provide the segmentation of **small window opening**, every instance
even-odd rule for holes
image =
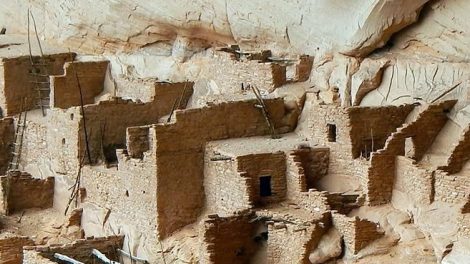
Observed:
[[[264,176],[260,177],[260,196],[263,197],[271,196],[272,195],[271,184],[271,176]]]
[[[66,139],[64,137],[62,140],[62,145],[65,145],[66,141]]]
[[[336,142],[337,130],[336,125],[334,124],[327,124],[328,132],[328,141],[331,142]]]
[[[74,118],[74,114],[72,114],[74,113],[70,114],[70,120],[73,120]]]
[[[127,189],[125,193],[126,197],[129,197],[129,193]]]

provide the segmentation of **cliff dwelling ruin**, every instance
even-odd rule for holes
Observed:
[[[92,263],[115,264],[168,264],[172,263],[231,264],[437,263],[452,264],[470,263],[470,40],[468,15],[470,2],[459,0],[250,1],[124,0],[117,1],[21,0],[1,2],[0,24],[0,264]]]

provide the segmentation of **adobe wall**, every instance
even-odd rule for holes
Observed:
[[[82,239],[77,240],[69,244],[44,246],[28,246],[24,247],[24,251],[34,251],[39,252],[40,255],[50,260],[54,260],[54,254],[57,253],[61,254],[85,263],[94,263],[94,258],[91,253],[93,249],[96,249],[107,256],[110,260],[119,261],[118,254],[116,250],[122,248],[123,244],[123,236],[111,236],[112,237]],[[35,254],[24,253],[27,256],[31,256]],[[24,260],[31,263],[30,260]]]
[[[445,101],[438,104],[429,105],[426,109],[422,111],[414,121],[401,127],[388,138],[383,149],[371,154],[371,165],[368,171],[366,190],[367,190],[367,203],[370,205],[378,205],[388,203],[391,199],[395,174],[396,161],[395,156],[405,156],[405,142],[406,138],[412,138],[413,148],[411,158],[416,161],[420,160],[432,143],[439,132],[448,120],[447,113],[454,105],[457,101]]]
[[[351,254],[356,254],[362,249],[369,245],[373,241],[383,236],[383,232],[379,231],[378,230],[377,224],[364,219],[360,219],[357,217],[350,217],[336,213],[332,214],[333,223],[334,227],[342,234],[346,247]]]
[[[216,52],[214,60],[209,61],[201,74],[203,76],[208,80],[213,80],[220,87],[224,87],[224,92],[237,93],[241,93],[241,83],[253,85],[262,91],[272,91],[276,88],[286,83],[286,67],[272,62],[261,62],[257,60],[245,60],[241,61],[234,59],[230,53]]]
[[[330,213],[325,213],[317,219],[312,219],[311,222],[300,224],[293,224],[287,221],[278,221],[280,222],[270,221],[267,222],[268,228],[267,262],[268,263],[278,264],[289,263],[297,263],[306,264],[310,263],[308,258],[311,251],[316,248],[322,236],[330,226]]]
[[[395,164],[395,179],[393,188],[393,192],[397,191],[406,196],[412,204],[421,205],[428,205],[434,200],[433,171],[418,167],[413,160],[402,156],[397,156]]]
[[[5,175],[12,158],[12,150],[14,139],[15,130],[14,125],[14,119],[10,118],[4,118],[0,120],[0,175]]]
[[[23,264],[23,246],[31,246],[35,244],[30,238],[26,237],[6,237],[4,238],[0,238],[0,264]]]
[[[104,82],[109,63],[108,61],[91,61],[89,62],[67,62],[64,66],[64,74],[59,76],[51,76],[51,107],[66,109],[75,106],[81,106],[81,96],[83,100],[83,104],[93,104],[97,95],[101,94],[104,88]]]
[[[32,70],[31,62],[29,56],[21,56],[23,57],[11,58],[2,58],[0,64],[3,64],[3,82],[0,83],[0,92],[2,100],[0,100],[0,107],[2,110],[4,116],[11,116],[17,114],[21,111],[21,105],[23,98],[26,98],[26,104],[24,110],[31,110],[36,108],[38,93],[36,90],[35,85],[32,81],[34,81],[34,77],[30,73]],[[48,71],[48,75],[62,75],[64,70],[63,66],[67,62],[71,61],[75,58],[75,53],[60,53],[62,54],[45,55],[46,64],[49,64]],[[35,56],[33,61],[39,63],[39,57]]]
[[[7,215],[22,210],[32,208],[49,208],[53,206],[54,190],[54,178],[50,177],[43,180],[34,178],[29,174],[15,171],[9,173],[8,176],[4,176],[0,177],[1,189],[1,195],[2,205],[1,212]]]
[[[261,241],[256,242],[255,239],[259,223],[251,221],[257,216],[250,214],[223,218],[216,215],[211,215],[200,224],[200,254],[199,258],[201,263],[225,263],[229,264],[244,263],[249,263],[261,245]]]
[[[254,154],[236,157],[238,172],[245,173],[244,177],[251,178],[251,184],[249,186],[252,200],[250,202],[256,206],[260,206],[283,201],[286,196],[286,165],[284,152],[280,151],[275,153],[268,153]],[[260,197],[260,176],[271,176],[271,186],[272,196]]]
[[[215,140],[263,135],[270,134],[269,129],[260,110],[254,107],[255,100],[247,100],[247,101],[229,102],[206,107],[175,112],[177,122],[168,124],[158,124],[153,127],[156,136],[157,180],[157,196],[159,233],[163,238],[179,228],[196,221],[203,204],[204,149],[206,142]],[[276,128],[285,127],[284,119],[285,113],[284,103],[281,98],[264,100]],[[174,207],[175,200],[180,206]]]

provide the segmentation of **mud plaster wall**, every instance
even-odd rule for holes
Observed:
[[[98,62],[69,62],[64,65],[64,75],[58,76],[51,76],[51,107],[53,107],[65,109],[74,106],[81,106],[81,96],[83,100],[83,104],[91,104],[95,102],[94,98],[104,90],[104,82],[109,63],[106,61],[102,61]]]
[[[286,195],[286,164],[284,151],[283,152],[267,153],[246,155],[237,157],[237,168],[238,172],[247,173],[243,176],[251,178],[250,193],[254,194],[249,198],[253,199],[250,202],[256,206],[260,206],[283,201]],[[272,196],[260,197],[260,176],[271,176],[271,186]]]
[[[14,126],[14,120],[11,118],[0,119],[0,175],[4,175],[8,168],[9,163],[12,157],[12,145],[14,141],[14,135],[15,131]]]
[[[157,197],[159,233],[163,237],[180,228],[196,220],[203,205],[203,190],[204,148],[207,141],[269,134],[269,129],[261,112],[254,106],[255,100],[223,103],[214,106],[175,112],[177,122],[168,124],[159,124],[154,127],[156,136],[157,152]],[[285,114],[283,99],[266,99],[265,102],[275,127],[278,128],[283,126],[283,118]],[[176,200],[180,206],[173,206]]]
[[[123,236],[111,236],[113,237],[97,238],[83,239],[77,240],[70,244],[59,245],[43,246],[28,246],[23,249],[26,251],[35,251],[39,252],[42,256],[52,260],[54,259],[53,254],[57,253],[65,255],[79,261],[86,263],[93,263],[94,259],[91,253],[93,249],[97,249],[108,257],[112,260],[118,260],[118,257],[116,249],[122,248],[123,242]]]
[[[3,58],[0,63],[3,64],[3,82],[0,83],[0,89],[3,100],[0,100],[0,105],[4,116],[9,116],[17,114],[21,111],[21,106],[23,98],[26,98],[24,110],[30,110],[36,108],[38,95],[34,83],[33,84],[34,78],[30,73],[32,68],[29,56],[22,56],[24,57],[12,58]],[[71,53],[62,53],[64,54],[46,55],[45,57],[46,63],[49,64],[47,74],[52,75],[62,75],[64,71],[63,67],[66,62],[74,60],[75,54]],[[40,62],[40,57],[34,57],[34,61],[38,63]]]
[[[437,104],[431,105],[422,111],[414,121],[401,127],[387,139],[384,149],[377,151],[371,155],[371,166],[369,167],[367,181],[367,203],[370,205],[384,204],[390,201],[392,193],[395,174],[395,156],[405,155],[405,138],[412,138],[414,155],[412,155],[413,160],[419,161],[447,121],[446,113],[455,103],[455,101],[447,101]]]
[[[149,152],[144,153],[142,159],[134,159],[120,151],[118,153],[118,169],[113,168],[107,169],[101,166],[93,167],[86,166],[83,170],[82,185],[86,190],[86,197],[83,206],[82,226],[87,236],[105,236],[115,234],[119,229],[121,234],[126,235],[125,246],[130,245],[132,253],[137,256],[148,260],[152,263],[156,263],[158,258],[157,221],[156,203],[157,199],[156,166],[154,145],[150,144]],[[151,133],[148,137],[155,137]]]
[[[0,176],[2,200],[2,212],[7,215],[22,210],[32,208],[48,208],[53,206],[54,188],[54,178],[52,177],[43,180],[32,178],[28,173],[10,172],[8,176]]]
[[[267,263],[279,264],[286,263],[300,263],[304,264],[311,263],[308,259],[309,253],[312,250],[318,245],[321,237],[327,229],[330,222],[329,214],[325,213],[321,218],[302,225],[275,223],[268,223],[268,235],[267,258]]]
[[[368,245],[373,241],[383,236],[383,232],[379,232],[376,224],[367,220],[361,219],[357,217],[352,218],[338,213],[333,213],[333,224],[338,231],[342,234],[345,244],[348,250],[354,254],[356,254],[362,249]]]
[[[286,83],[286,68],[277,64],[266,62],[266,63],[255,60],[236,61],[229,53],[217,52],[214,60],[210,61],[207,68],[203,69],[200,76],[204,76],[207,80],[213,80],[219,87],[223,87],[225,93],[241,93],[241,82],[255,86],[259,89],[265,91],[272,91],[276,88]]]
[[[256,243],[255,239],[258,223],[250,221],[255,217],[251,215],[243,215],[224,218],[216,216],[212,216],[208,219],[203,221],[200,227],[200,263],[225,263],[229,264],[244,263],[249,263],[255,253],[261,244],[261,241]]]
[[[208,213],[216,213],[220,216],[229,216],[233,214],[233,212],[246,210],[253,207],[252,200],[250,196],[249,187],[251,178],[247,177],[237,171],[237,165],[235,159],[227,160],[212,161],[210,160],[213,156],[213,150],[207,147],[204,157],[204,180],[205,202]]]
[[[23,246],[31,246],[35,244],[30,238],[26,237],[12,237],[8,238],[0,238],[0,264],[23,264]]]
[[[406,196],[410,201],[413,204],[429,205],[433,201],[434,197],[433,192],[433,172],[417,166],[414,161],[408,158],[401,156],[397,156],[395,164],[396,171],[395,172],[395,179],[393,188],[395,193],[397,191]]]
[[[387,139],[398,127],[402,126],[410,112],[414,109],[414,105],[402,105],[400,106],[374,107],[351,107],[347,110],[349,117],[351,126],[350,135],[352,147],[353,157],[357,158],[361,156],[365,157],[367,152],[372,152],[383,148]]]

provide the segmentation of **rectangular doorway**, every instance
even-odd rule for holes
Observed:
[[[262,176],[259,178],[260,182],[260,196],[263,197],[271,196],[272,195],[271,184],[271,176]]]

